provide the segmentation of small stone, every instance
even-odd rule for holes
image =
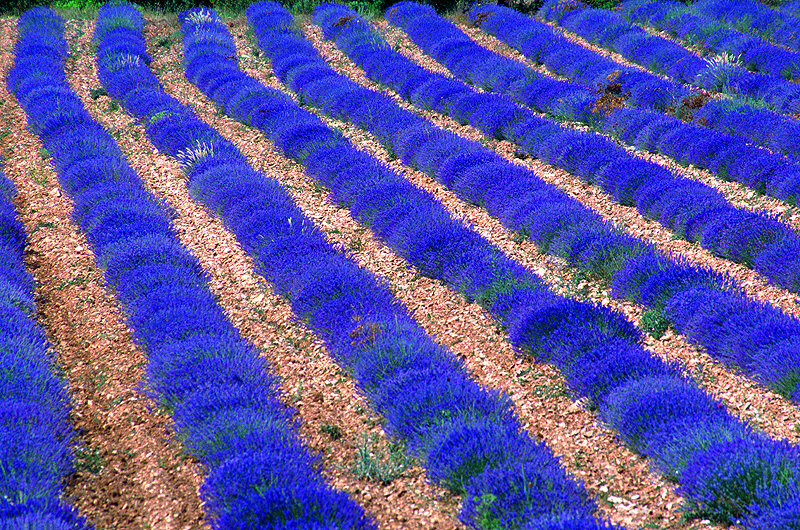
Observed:
[[[56,187],[57,188],[53,188],[50,193],[51,196],[59,197],[62,195],[60,189]]]
[[[256,296],[252,299],[253,304],[254,303],[259,303],[263,301],[264,299],[264,295],[262,294],[260,294]]]
[[[609,495],[606,500],[611,503],[616,504],[623,502],[624,499],[621,498],[613,495]]]
[[[571,414],[580,412],[582,409],[582,403],[579,401],[573,401],[567,409],[567,414]]]

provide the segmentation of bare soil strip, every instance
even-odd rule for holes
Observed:
[[[185,529],[203,527],[203,516],[197,492],[200,480],[193,462],[183,454],[180,445],[171,435],[171,420],[138,391],[147,357],[134,344],[115,298],[107,289],[83,234],[71,220],[72,202],[60,192],[56,175],[39,140],[28,131],[25,115],[3,82],[0,88],[0,131],[4,136],[1,149],[6,159],[5,172],[15,183],[20,193],[16,206],[29,238],[25,261],[36,281],[36,301],[40,321],[58,352],[57,361],[68,383],[72,398],[71,420],[76,429],[78,448],[76,452],[77,471],[68,484],[67,495],[96,528],[142,528]],[[15,20],[2,20],[0,76],[4,78],[13,61],[13,45],[16,33]],[[74,32],[76,23],[71,22],[68,31]]]

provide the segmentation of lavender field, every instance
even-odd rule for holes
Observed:
[[[556,0],[530,15],[492,4],[443,17],[427,5],[401,1],[373,20],[333,2],[299,15],[272,1],[256,1],[242,15],[223,18],[209,7],[158,16],[127,2],[110,2],[87,20],[42,6],[1,21],[0,297],[0,528],[447,528],[506,529],[800,528],[800,148],[800,53],[792,4],[773,8],[747,0],[702,0],[688,4],[626,0],[609,12],[573,0]]]

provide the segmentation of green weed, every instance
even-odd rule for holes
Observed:
[[[670,327],[670,322],[663,314],[661,310],[657,309],[646,311],[642,316],[641,323],[641,328],[647,333],[657,340],[661,338]]]
[[[344,436],[339,426],[325,424],[320,427],[320,432],[329,436],[333,441],[339,440]]]
[[[387,484],[399,477],[411,466],[412,460],[405,455],[404,448],[398,444],[388,444],[386,451],[377,447],[377,435],[365,435],[357,447],[356,458],[351,468],[352,472],[358,477],[383,484]]]
[[[96,448],[78,447],[75,452],[75,467],[77,471],[87,471],[93,474],[98,474],[105,465],[105,461],[102,455],[102,451]]]

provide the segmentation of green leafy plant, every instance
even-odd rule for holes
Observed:
[[[75,454],[75,468],[79,471],[87,471],[93,474],[98,474],[106,464],[102,456],[102,452],[100,449],[81,446],[76,449]]]
[[[105,88],[99,87],[95,88],[90,91],[90,95],[91,99],[95,100],[102,96],[107,96],[109,95]]]
[[[647,333],[657,340],[661,338],[670,327],[670,322],[663,314],[661,310],[657,309],[653,309],[644,313],[641,320],[641,328]]]
[[[155,123],[160,120],[170,117],[170,112],[166,110],[163,110],[159,112],[150,117],[148,120],[151,125]]]
[[[104,0],[56,0],[50,5],[54,8],[73,9],[96,9],[105,3]]]
[[[356,450],[356,458],[350,470],[358,477],[383,484],[387,484],[399,477],[411,466],[411,459],[405,455],[405,451],[403,445],[390,443],[386,449],[379,448],[377,442],[377,436],[373,434],[369,435],[364,434]]]
[[[477,520],[479,528],[486,530],[499,530],[501,527],[500,521],[492,509],[497,501],[497,497],[493,494],[487,493],[480,497],[480,503],[476,509],[478,515]]]
[[[339,426],[333,425],[325,424],[320,427],[320,432],[326,434],[333,440],[338,440],[342,438],[343,434]]]

